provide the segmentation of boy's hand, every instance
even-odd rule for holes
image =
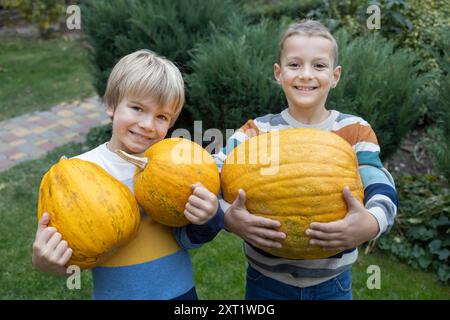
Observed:
[[[199,225],[203,224],[209,221],[216,214],[218,207],[218,201],[217,196],[204,187],[201,183],[196,183],[191,186],[193,191],[191,196],[189,197],[185,207],[184,215],[191,223]]]
[[[347,249],[354,248],[369,240],[374,238],[377,234],[379,230],[379,226],[377,221],[373,215],[351,194],[350,190],[346,187],[343,192],[344,198],[348,206],[348,213],[343,219],[336,221],[325,223],[314,222],[310,224],[310,228],[305,231],[311,239],[309,243],[312,245],[318,245],[327,250],[336,250],[343,251]]]
[[[261,249],[270,248],[281,248],[281,244],[279,241],[286,238],[286,234],[277,230],[280,226],[280,222],[275,220],[265,218],[254,215],[247,211],[245,204],[246,200],[246,195],[243,189],[239,189],[238,194],[232,205],[227,211],[224,219],[225,229],[236,234],[244,240]]]
[[[50,217],[48,213],[44,213],[38,223],[36,235],[33,245],[32,262],[35,267],[41,271],[48,272],[60,275],[67,275],[65,265],[70,259],[72,255],[72,251],[65,240],[62,240],[61,234],[57,232],[56,228],[52,227],[48,227]]]

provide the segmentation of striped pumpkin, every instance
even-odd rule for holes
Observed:
[[[220,187],[220,179],[218,169],[211,155],[199,145],[189,140],[182,138],[167,138],[153,145],[144,153],[143,157],[137,157],[129,155],[122,151],[117,151],[120,156],[138,166],[134,179],[134,193],[139,204],[152,219],[164,225],[175,227],[187,225],[189,222],[184,215],[184,209],[189,197],[192,193],[191,185],[197,182],[201,183],[211,192],[217,195]]]
[[[139,207],[131,191],[123,184],[110,175],[102,168],[94,163],[74,158],[70,159],[62,158],[57,164],[53,165],[43,178],[40,185],[38,204],[38,219],[45,211],[50,214],[50,226],[55,227],[73,251],[72,257],[66,266],[77,265],[82,269],[92,268],[112,254],[117,248],[126,243],[136,234],[140,221]]]
[[[281,249],[269,249],[268,252],[276,256],[293,259],[316,259],[336,255],[337,251],[326,251],[317,246],[311,246],[305,232],[311,222],[328,222],[341,219],[346,215],[347,206],[343,196],[343,187],[348,186],[354,195],[362,202],[363,198],[363,189],[358,170],[357,158],[350,144],[336,134],[316,129],[288,129],[264,134],[248,139],[236,147],[228,156],[223,165],[221,175],[221,185],[224,199],[232,204],[240,188],[245,190],[247,197],[246,205],[249,212],[260,216],[277,220],[281,223],[280,230],[286,233],[287,237],[283,242]]]

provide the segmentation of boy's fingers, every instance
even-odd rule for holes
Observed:
[[[68,248],[67,248],[61,257],[59,261],[61,265],[66,265],[67,263],[70,259],[72,255],[72,249]]]
[[[335,249],[343,247],[343,242],[338,240],[332,240],[330,241],[326,240],[322,240],[312,239],[314,240],[310,240],[309,243],[311,245],[316,245],[322,247],[322,248],[326,248],[330,250],[335,250]]]
[[[62,238],[61,234],[57,232],[56,233],[55,232],[47,243],[47,247],[48,249],[53,251],[56,249],[60,242]]]
[[[197,224],[201,222],[201,219],[198,217],[194,215],[190,212],[187,210],[185,210],[184,213],[185,217],[192,223]]]
[[[193,215],[197,217],[202,218],[205,216],[205,211],[203,209],[199,208],[193,206],[188,203],[185,208],[186,211]]]
[[[238,192],[238,194],[234,202],[233,201],[233,206],[237,208],[246,208],[245,205],[246,199],[246,195],[244,190],[243,189],[239,189]]]
[[[326,233],[338,233],[342,231],[344,226],[342,220],[338,220],[336,221],[328,222],[326,223],[314,222],[310,224],[310,228],[313,230],[320,231]]]
[[[197,182],[191,185],[191,189],[193,192],[194,193],[198,190],[200,190],[204,188],[206,188],[199,182]]]
[[[68,245],[66,241],[64,240],[63,240],[59,242],[56,247],[54,253],[58,260],[59,260],[68,248]]]
[[[38,245],[42,247],[46,245],[51,237],[57,232],[57,229],[53,227],[46,227],[46,228],[38,232],[36,237],[36,241],[38,244]]]
[[[259,248],[264,250],[266,248],[281,248],[282,246],[282,244],[278,242],[269,240],[264,238],[258,237],[253,237],[249,239],[251,243]]]
[[[349,188],[347,187],[345,187],[343,191],[343,195],[348,207],[348,211],[352,210],[353,209],[357,209],[364,206],[353,196]]]
[[[204,187],[200,187],[202,188],[196,188],[190,197],[196,197],[200,199],[200,200],[209,201],[213,201],[216,196]]]
[[[259,227],[275,229],[280,227],[281,225],[281,223],[279,221],[266,218],[254,215],[253,214],[254,220],[253,218],[254,224],[254,225]]]
[[[37,233],[39,233],[46,228],[47,228],[50,221],[50,217],[48,213],[46,212],[45,211],[41,217],[38,222],[38,226]]]
[[[261,238],[268,240],[283,240],[286,238],[286,234],[282,232],[275,231],[270,229],[262,228],[258,228],[256,229],[255,230],[255,234],[259,236]]]
[[[202,208],[204,203],[204,200],[203,200],[197,196],[193,195],[192,195],[188,198],[188,202],[186,204],[186,208],[188,204],[189,205],[199,208]]]
[[[305,232],[305,234],[311,238],[323,240],[335,240],[340,239],[341,235],[341,233],[329,233],[316,230],[308,229]]]

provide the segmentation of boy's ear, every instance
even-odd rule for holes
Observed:
[[[333,71],[333,79],[331,87],[334,88],[336,87],[340,79],[340,77],[342,72],[342,68],[341,66],[337,66]]]
[[[281,68],[276,62],[274,65],[274,77],[277,83],[280,84],[281,82],[280,75],[281,77]]]
[[[114,108],[108,105],[106,107],[106,112],[108,116],[112,118],[114,114]]]

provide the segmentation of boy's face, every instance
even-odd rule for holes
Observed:
[[[132,154],[141,154],[152,145],[165,137],[170,126],[171,121],[174,116],[174,109],[170,106],[160,106],[150,98],[145,100],[129,97],[125,97],[118,105],[114,111],[112,107],[107,106],[107,113],[113,120],[112,137],[108,144],[108,148],[113,151],[119,149]]]
[[[341,68],[340,66],[333,68],[334,59],[333,56],[333,46],[331,41],[325,38],[316,36],[294,35],[285,40],[281,57],[280,65],[274,64],[274,73],[276,81],[281,85],[287,99],[289,106],[297,110],[301,109],[318,108],[325,107],[325,102],[331,87],[335,87],[340,78]]]

